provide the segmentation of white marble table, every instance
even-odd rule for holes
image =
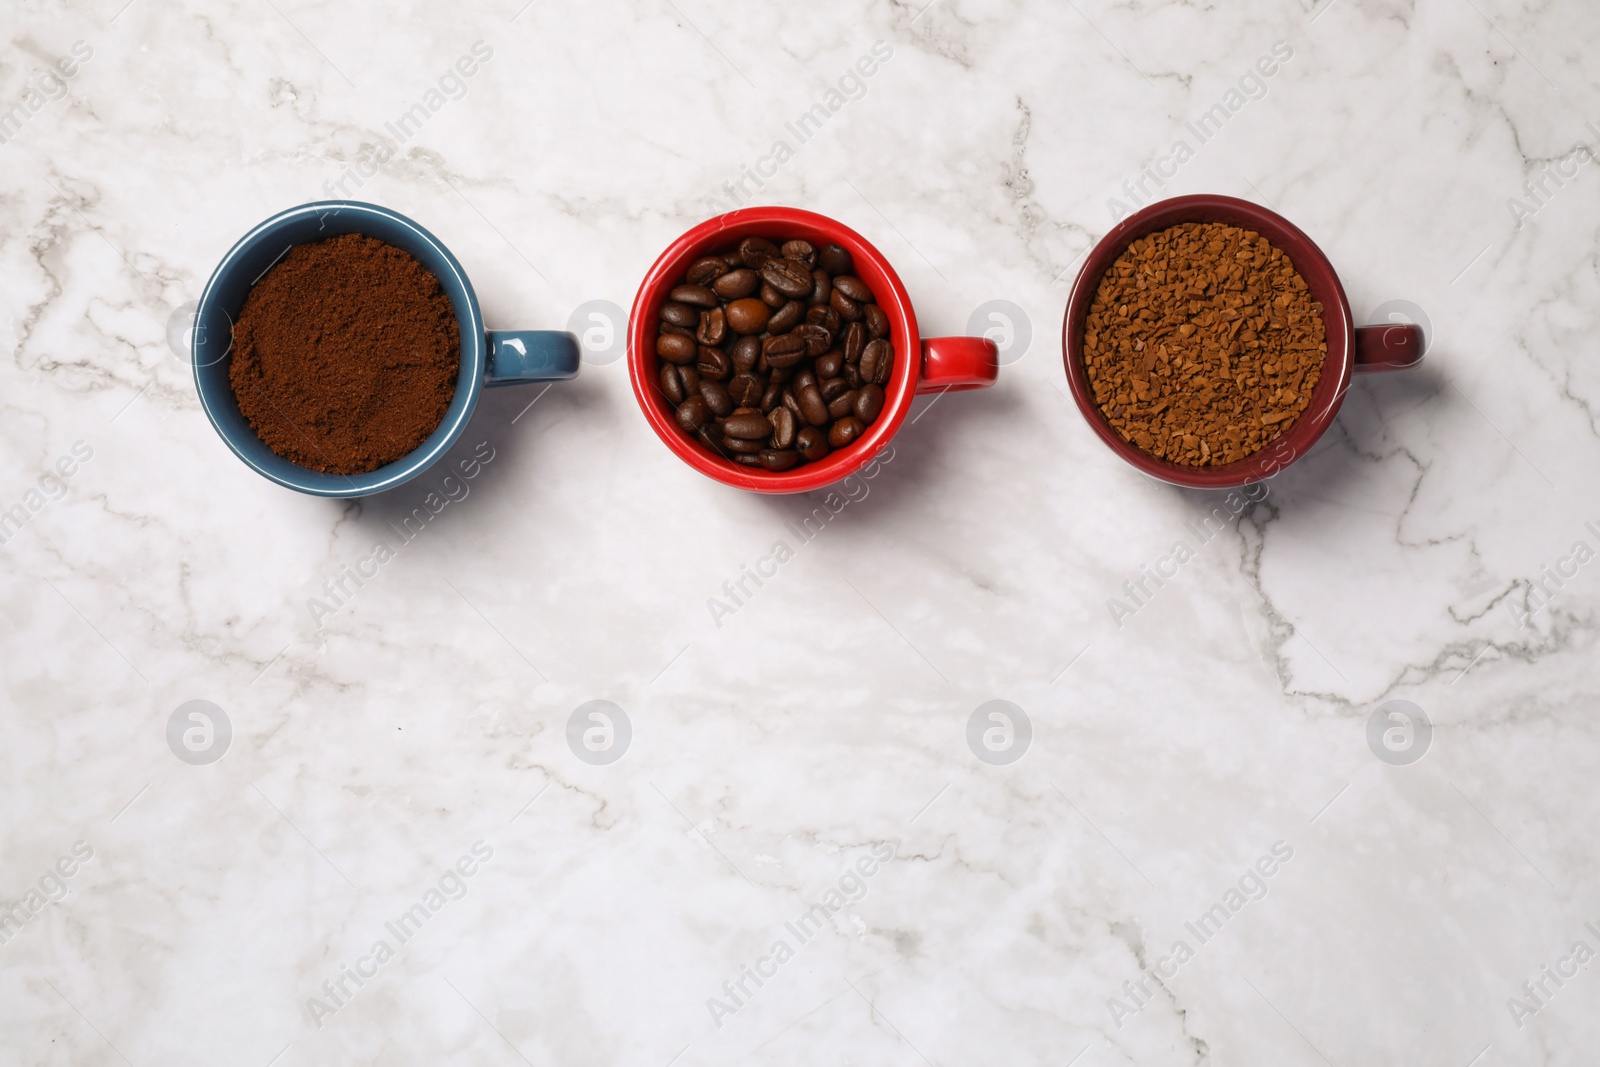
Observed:
[[[365,5],[98,0],[5,13],[0,199],[5,359],[0,381],[0,710],[0,903],[21,905],[0,928],[0,1061],[23,1064],[1079,1064],[1593,1064],[1600,1015],[1600,933],[1596,618],[1600,603],[1598,170],[1579,149],[1600,148],[1600,17],[1582,0],[1349,0],[1231,5],[921,1],[843,6],[506,2]],[[621,304],[666,242],[731,201],[804,205],[857,227],[897,262],[930,333],[961,333],[988,300],[1023,308],[998,388],[922,406],[876,474],[812,541],[788,532],[818,500],[754,498],[710,483],[669,455],[639,416],[622,361],[597,348],[575,383],[488,394],[454,456],[493,453],[469,489],[323,619],[307,608],[435,489],[436,474],[360,505],[298,497],[249,473],[209,427],[169,334],[223,252],[257,220],[330,191],[394,206],[442,236],[472,273],[490,325],[561,328],[589,300]],[[1424,369],[1357,383],[1333,432],[1117,626],[1107,605],[1219,501],[1146,481],[1102,447],[1066,398],[1057,331],[1077,258],[1131,200],[1201,190],[1269,203],[1324,244],[1364,322],[1393,300],[1425,309],[1434,337]],[[1024,710],[1032,738],[1011,764],[981,761],[966,742],[969,717],[995,699]],[[579,759],[568,720],[592,699],[622,708],[609,765]],[[714,621],[707,602],[787,537],[795,555],[731,615]],[[1427,714],[1405,753],[1368,745],[1368,720],[1401,699]],[[1201,144],[1185,124],[1232,100],[1228,121]],[[873,75],[828,96],[879,41]],[[1240,81],[1278,46],[1272,77]],[[821,102],[805,141],[790,126]]]

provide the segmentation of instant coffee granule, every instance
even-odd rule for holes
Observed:
[[[1084,365],[1097,404],[1120,436],[1146,453],[1184,466],[1229,464],[1255,454],[1286,430],[1303,413],[1320,376],[1327,349],[1322,310],[1287,255],[1256,232],[1220,223],[1184,223],[1134,241],[1103,275],[1085,322]]]
[[[413,451],[439,426],[453,397],[460,366],[459,327],[452,306],[436,277],[405,251],[363,234],[348,234],[294,247],[252,287],[234,326],[230,381],[242,413],[269,449],[298,465],[320,472],[349,475],[372,471]]]

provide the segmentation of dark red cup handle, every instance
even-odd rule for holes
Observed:
[[[1358,327],[1356,331],[1356,354],[1354,370],[1359,373],[1399,370],[1414,367],[1422,361],[1426,337],[1421,327],[1414,324],[1395,324]]]
[[[998,350],[994,341],[981,337],[943,337],[923,340],[921,378],[917,388],[919,394],[969,390],[991,386],[996,382],[998,367]]]

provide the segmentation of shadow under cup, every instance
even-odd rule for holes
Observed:
[[[1405,369],[1420,362],[1425,341],[1420,327],[1412,325],[1355,327],[1345,290],[1328,258],[1308,236],[1283,217],[1254,203],[1230,197],[1203,194],[1177,197],[1152,204],[1120,222],[1094,247],[1074,283],[1063,322],[1063,350],[1067,377],[1076,404],[1094,432],[1123,459],[1150,476],[1181,486],[1206,489],[1234,489],[1269,478],[1308,452],[1335,419],[1355,372]],[[1212,466],[1187,466],[1152,456],[1121,437],[1098,406],[1084,366],[1083,345],[1087,315],[1103,275],[1135,240],[1184,223],[1221,223],[1256,232],[1287,255],[1322,309],[1327,349],[1321,374],[1306,407],[1294,423],[1257,453],[1232,463]]]
[[[197,390],[210,421],[232,451],[258,473],[283,486],[313,495],[344,498],[369,495],[395,487],[420,473],[448,449],[462,433],[485,384],[486,337],[476,297],[461,265],[437,238],[404,216],[376,205],[351,202],[326,202],[301,205],[270,218],[246,234],[220,262],[200,299],[194,319],[191,352]],[[370,472],[344,475],[312,471],[276,454],[262,442],[239,409],[229,377],[233,325],[252,286],[294,246],[352,233],[364,234],[404,250],[437,278],[457,317],[462,351],[455,393],[441,423],[419,447],[398,460]]]

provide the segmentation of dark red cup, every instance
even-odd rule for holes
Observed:
[[[1063,351],[1068,382],[1079,409],[1097,435],[1123,459],[1148,475],[1181,486],[1209,489],[1235,488],[1271,477],[1310,449],[1334,421],[1354,374],[1412,368],[1421,362],[1425,342],[1421,326],[1406,324],[1355,327],[1346,294],[1331,263],[1311,239],[1282,216],[1250,202],[1220,195],[1189,195],[1156,202],[1121,221],[1093,248],[1078,275],[1067,304],[1063,328]],[[1328,347],[1322,373],[1305,410],[1291,426],[1259,452],[1230,464],[1201,467],[1181,465],[1151,456],[1118,435],[1096,403],[1084,366],[1082,346],[1087,315],[1103,274],[1131,243],[1145,235],[1189,222],[1223,223],[1255,231],[1288,255],[1322,309]]]
[[[982,337],[921,338],[909,294],[886,258],[859,234],[835,220],[811,212],[783,207],[752,207],[714,217],[683,234],[656,261],[640,285],[629,321],[628,362],[634,393],[649,424],[673,452],[702,474],[733,487],[763,493],[796,493],[822,488],[861,470],[877,455],[902,425],[916,394],[960,391],[991,386],[997,377],[998,353],[994,343]],[[870,289],[889,320],[895,359],[881,414],[859,439],[817,461],[781,473],[749,468],[712,453],[679,426],[659,383],[659,359],[655,351],[659,309],[671,288],[681,283],[689,265],[702,256],[730,251],[748,235],[778,240],[803,239],[819,246],[834,243],[851,253],[857,275]]]

